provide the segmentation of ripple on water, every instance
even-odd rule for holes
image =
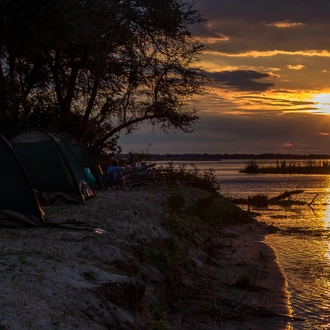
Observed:
[[[272,234],[266,237],[266,241],[274,250],[277,255],[279,262],[288,281],[288,290],[290,294],[292,307],[294,316],[306,320],[303,322],[294,322],[294,329],[302,330],[319,329],[329,329],[330,319],[329,309],[330,287],[330,270],[328,234],[321,231],[309,229],[305,230],[298,230],[286,231],[284,236],[283,234]]]
[[[330,329],[329,310],[330,292],[329,288],[330,240],[329,234],[330,222],[330,175],[246,175],[237,172],[248,162],[244,161],[224,160],[216,168],[216,173],[221,185],[221,192],[226,196],[246,198],[257,194],[266,195],[270,198],[277,196],[285,191],[304,190],[303,194],[293,195],[292,199],[304,201],[306,205],[292,206],[286,208],[272,205],[265,209],[252,210],[261,214],[258,219],[282,230],[279,234],[271,234],[265,240],[273,249],[277,255],[279,263],[288,281],[288,288],[291,298],[291,306],[295,317],[306,319],[304,322],[293,321],[293,329],[297,330]],[[274,160],[258,160],[259,165],[274,164]],[[307,204],[313,201],[313,205],[307,206]]]

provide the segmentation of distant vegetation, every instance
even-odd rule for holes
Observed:
[[[305,160],[300,162],[283,160],[277,160],[275,165],[258,165],[255,160],[250,161],[245,168],[240,171],[242,173],[256,173],[279,174],[330,174],[330,160],[328,159],[311,160]]]
[[[272,159],[277,160],[275,159],[282,160],[302,160],[309,159],[313,160],[326,159],[324,160],[330,159],[330,155],[322,154],[319,155],[315,154],[304,155],[282,154],[267,153],[263,154],[228,154],[226,153],[222,154],[216,153],[218,154],[212,154],[206,153],[200,154],[196,153],[180,154],[172,154],[166,153],[168,154],[152,154],[150,155],[153,160],[166,160],[170,161],[179,160],[185,160],[189,161],[194,160],[202,160],[219,161],[227,159]]]

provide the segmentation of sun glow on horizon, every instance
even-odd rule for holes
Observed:
[[[312,101],[316,103],[317,111],[319,113],[325,114],[329,114],[330,116],[330,93],[323,93],[321,94],[317,94],[313,96]]]
[[[201,112],[206,113],[229,113],[234,115],[251,113],[252,116],[257,111],[264,114],[269,113],[277,114],[290,113],[299,113],[330,114],[330,94],[316,94],[316,92],[302,92],[297,90],[290,92],[284,90],[268,91],[254,93],[250,92],[233,90],[229,87],[222,84],[214,85],[205,87],[204,93],[194,98],[194,101],[197,102]],[[319,95],[325,95],[323,98]],[[327,101],[324,99],[328,97]]]

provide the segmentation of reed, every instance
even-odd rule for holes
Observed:
[[[277,174],[330,174],[330,160],[310,160],[300,161],[276,160],[276,163],[273,165],[259,165],[255,160],[251,160],[244,169],[240,170],[241,173],[254,173]]]

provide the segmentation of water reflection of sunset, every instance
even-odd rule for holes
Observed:
[[[324,206],[324,211],[322,216],[324,223],[324,228],[329,230],[330,228],[330,176],[328,176],[327,181],[327,188],[325,188],[325,193],[323,197],[321,202]]]
[[[288,280],[288,289],[291,295],[291,299],[293,311],[293,315],[304,320],[303,324],[297,325],[297,329],[312,329],[316,323],[320,325],[319,329],[325,329],[324,324],[330,324],[330,319],[328,311],[329,306],[328,302],[330,295],[330,280],[328,275],[330,270],[330,244],[329,240],[330,218],[330,177],[324,177],[323,187],[317,191],[313,189],[308,192],[306,200],[310,203],[314,198],[314,204],[302,206],[295,208],[289,208],[285,210],[277,209],[275,214],[272,218],[272,224],[278,226],[284,230],[285,235],[271,235],[267,236],[266,242],[272,246],[279,258],[280,263]]]

